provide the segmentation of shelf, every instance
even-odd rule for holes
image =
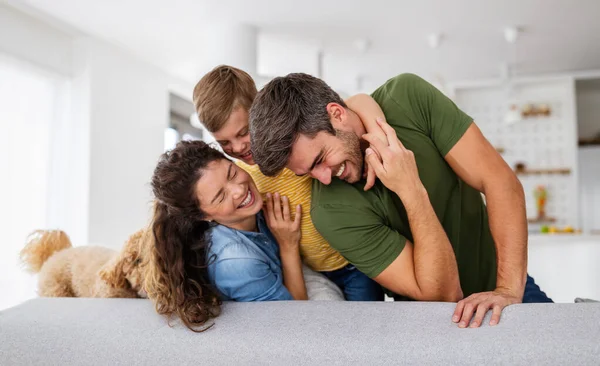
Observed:
[[[564,118],[552,117],[554,116],[546,117],[538,116],[540,117],[534,117],[522,118],[517,122],[515,123],[531,123],[535,122],[550,123],[555,123],[562,122]]]
[[[595,137],[597,138],[579,139],[579,146],[587,146],[600,145],[600,137]]]
[[[541,218],[540,217],[536,218],[528,218],[528,222],[531,223],[552,223],[556,222],[556,219],[551,217],[545,217]]]
[[[581,236],[583,235],[580,229],[579,231],[569,232],[560,231],[554,232],[540,233],[541,236]]]
[[[520,171],[516,171],[514,172],[518,175],[540,175],[544,174],[549,175],[567,175],[571,173],[571,169],[567,168],[558,168],[556,169],[527,169]]]

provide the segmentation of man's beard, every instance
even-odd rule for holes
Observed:
[[[354,177],[355,176],[350,177],[350,183],[355,183],[361,179],[363,172],[363,156],[360,147],[360,140],[358,136],[353,132],[349,132],[337,129],[336,130],[336,134],[337,138],[341,141],[344,147],[344,154],[347,161],[351,162],[355,166],[358,171],[358,176]]]

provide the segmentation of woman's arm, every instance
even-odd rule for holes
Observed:
[[[280,197],[278,193],[272,195],[268,193],[266,202],[264,206],[266,220],[271,231],[275,237],[279,245],[282,264],[284,285],[289,291],[295,300],[308,300],[307,293],[302,270],[302,263],[299,250],[299,246],[301,235],[300,227],[301,213],[301,208],[299,204],[296,208],[296,212],[294,220],[291,219],[288,197]]]
[[[225,295],[230,300],[241,302],[264,301],[277,301],[294,300],[288,289],[284,285],[281,275],[273,271],[270,265],[263,260],[248,254],[244,244],[233,243],[217,256],[217,261],[209,265],[209,270],[211,281],[221,294]]]
[[[307,300],[308,298],[302,270],[302,261],[298,251],[287,251],[281,250],[281,259],[282,263],[284,284],[292,296],[296,300]]]
[[[381,108],[375,100],[370,96],[366,94],[357,94],[345,100],[345,101],[349,109],[356,113],[362,122],[368,134],[376,138],[379,138],[387,147],[387,139],[381,128],[377,125],[377,120],[385,121],[385,116]],[[367,182],[364,188],[365,191],[370,189],[375,184],[376,175],[373,169],[368,164],[366,158],[364,161],[363,178],[367,178]],[[374,150],[377,153],[378,155],[378,151]]]

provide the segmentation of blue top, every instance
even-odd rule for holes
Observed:
[[[226,300],[246,302],[251,301],[294,300],[283,283],[283,276],[278,244],[269,229],[260,211],[257,215],[257,222],[258,232],[251,232],[234,229],[221,225],[214,226],[210,231],[211,243],[208,255],[209,260],[208,275],[211,282],[220,292]],[[210,259],[215,254],[216,258]]]

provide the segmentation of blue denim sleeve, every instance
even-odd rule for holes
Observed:
[[[257,258],[227,258],[214,263],[213,272],[213,279],[216,286],[223,295],[234,301],[244,302],[257,301],[293,300],[292,296],[284,285],[281,274],[273,272],[267,263]]]

